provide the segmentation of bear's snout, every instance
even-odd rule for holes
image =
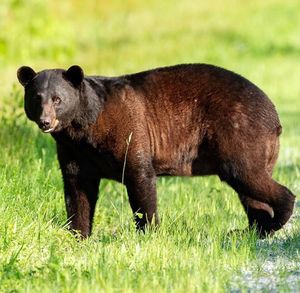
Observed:
[[[39,124],[40,129],[45,130],[50,129],[51,123],[51,122],[50,118],[41,118]]]
[[[57,127],[59,123],[60,122],[56,119],[53,119],[53,120],[49,117],[45,117],[47,118],[41,118],[39,123],[38,124],[39,128],[45,133],[49,133],[54,131]]]
[[[40,129],[45,133],[52,132],[56,128],[58,124],[58,119],[57,121],[55,110],[51,101],[48,100],[43,103],[42,103],[41,107],[42,109],[41,114],[38,120],[37,119],[37,123]]]

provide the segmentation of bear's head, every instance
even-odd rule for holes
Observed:
[[[19,67],[17,74],[18,79],[25,89],[25,111],[28,118],[33,121],[36,122],[43,132],[48,133],[59,131],[68,126],[76,117],[79,110],[81,86],[83,82],[84,76],[83,70],[79,66],[75,65],[66,70],[58,69],[44,70],[37,73],[31,68],[26,66]]]

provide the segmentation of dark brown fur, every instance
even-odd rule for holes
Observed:
[[[142,218],[136,216],[137,227],[143,229],[147,222],[159,222],[156,201],[156,177],[161,175],[180,176],[217,175],[237,192],[248,216],[250,227],[256,227],[262,237],[281,228],[291,216],[294,204],[294,195],[285,187],[279,184],[270,177],[278,155],[281,126],[274,106],[263,92],[246,79],[232,72],[211,65],[200,64],[173,66],[115,78],[91,77],[80,78],[78,71],[49,70],[36,74],[33,71],[28,79],[28,67],[22,76],[22,67],[18,75],[20,81],[25,87],[25,99],[31,100],[39,91],[46,95],[36,117],[27,112],[29,118],[39,123],[47,105],[54,110],[47,110],[51,121],[58,116],[60,124],[52,133],[57,143],[57,150],[64,181],[66,205],[72,228],[80,231],[84,237],[91,234],[93,216],[101,177],[122,181],[122,171],[128,138],[132,135],[128,150],[124,182],[127,188],[130,204],[134,213],[142,213]],[[75,89],[78,100],[70,113],[74,113],[70,121],[57,111],[50,101],[54,92],[59,94],[60,86],[68,93],[70,82]],[[44,80],[48,80],[49,88],[54,87],[53,92],[42,86]]]

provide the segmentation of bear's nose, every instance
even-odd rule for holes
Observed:
[[[51,122],[49,118],[44,118],[46,119],[41,119],[39,125],[40,128],[44,130],[49,129],[51,124]]]

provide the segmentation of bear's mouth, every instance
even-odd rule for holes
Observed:
[[[59,120],[55,119],[54,123],[52,127],[41,131],[45,132],[43,133],[49,133],[54,132],[59,123]]]

